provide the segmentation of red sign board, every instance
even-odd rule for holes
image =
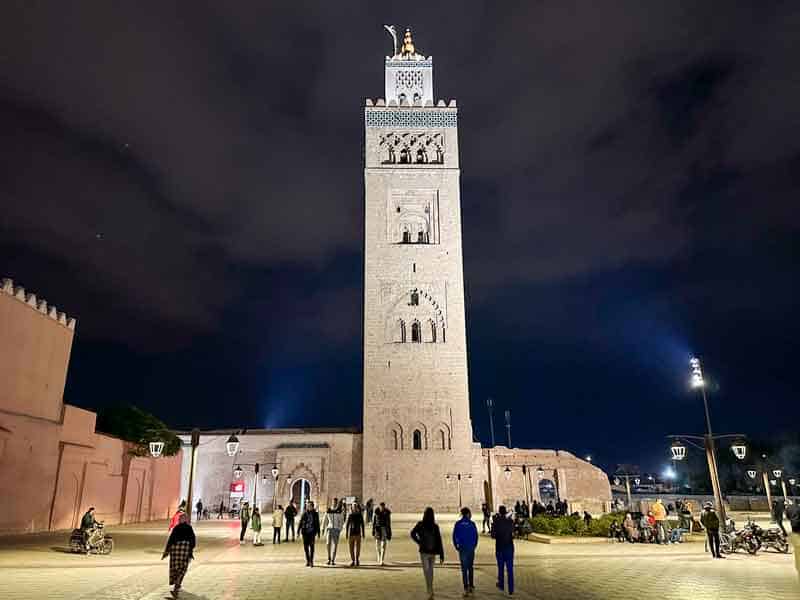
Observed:
[[[243,493],[245,488],[245,483],[241,480],[237,481],[231,482],[230,487],[230,493]]]

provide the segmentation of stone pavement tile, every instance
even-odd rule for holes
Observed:
[[[575,544],[553,545],[518,542],[516,548],[516,594],[518,598],[542,600],[582,599],[593,600],[680,600],[764,597],[774,600],[798,600],[800,591],[791,556],[768,553],[755,556],[737,554],[724,561],[712,560],[698,543],[675,546],[650,546],[623,544]],[[376,566],[373,538],[368,537],[362,549],[362,569],[350,569],[346,542],[341,539],[337,567],[325,567],[325,543],[317,542],[317,567],[305,568],[301,542],[259,547],[239,546],[236,523],[201,522],[196,528],[199,546],[185,581],[184,600],[222,600],[268,598],[291,600],[356,597],[360,600],[425,598],[424,581],[415,547],[408,537],[412,523],[394,523],[395,536],[388,549],[388,565]],[[163,527],[119,533],[120,552],[108,557],[76,557],[46,550],[51,540],[43,539],[18,550],[0,545],[0,597],[21,599],[158,600],[168,597],[168,564],[158,560],[166,536]],[[496,567],[491,540],[482,535],[476,561],[476,598],[502,599],[503,594],[495,588]],[[444,524],[447,562],[435,571],[436,598],[448,600],[461,597],[460,573],[450,541],[450,524]]]

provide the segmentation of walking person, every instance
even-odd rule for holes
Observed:
[[[244,544],[244,540],[246,531],[251,518],[251,514],[248,503],[244,502],[240,510],[240,520],[241,524],[240,539],[240,545]]]
[[[224,508],[224,502],[221,501],[218,510],[217,519],[221,519],[223,518]]]
[[[785,536],[789,535],[788,534],[783,524],[783,520],[784,514],[786,508],[786,504],[783,498],[778,498],[774,500],[773,499],[772,514],[774,520]]]
[[[385,558],[387,546],[392,537],[391,522],[391,512],[382,501],[376,510],[375,508],[372,527],[372,534],[376,542],[377,563],[382,566],[385,564]]]
[[[477,527],[471,518],[471,512],[469,508],[465,507],[461,509],[462,518],[454,525],[453,534],[453,544],[459,554],[459,559],[461,568],[464,591],[464,597],[468,596],[474,592],[474,563],[475,551],[478,544],[478,534]]]
[[[328,558],[327,565],[335,565],[335,562],[341,530],[344,524],[344,515],[337,498],[334,498],[333,504],[328,509],[323,520],[322,533],[326,538],[326,543]]]
[[[365,526],[363,514],[359,503],[354,503],[351,512],[348,516],[345,526],[346,536],[348,538],[351,561],[350,566],[355,567],[360,566],[360,560],[361,542],[365,535]]]
[[[291,499],[289,504],[284,511],[284,518],[286,525],[286,534],[285,541],[289,542],[289,532],[291,529],[292,539],[293,543],[295,540],[295,519],[298,511],[297,510],[294,499]]]
[[[173,586],[171,593],[174,598],[178,597],[190,560],[194,558],[193,553],[196,543],[195,534],[189,522],[188,516],[185,512],[179,516],[179,523],[172,529],[162,556],[162,560],[169,554],[169,585]]]
[[[503,591],[505,586],[504,576],[507,571],[508,590],[509,594],[513,596],[514,590],[513,561],[514,557],[514,545],[513,541],[514,525],[513,520],[508,517],[506,507],[502,505],[498,509],[498,514],[494,517],[491,530],[492,537],[495,539],[495,553],[498,569],[497,588]]]
[[[433,585],[434,566],[436,557],[439,556],[440,564],[444,562],[444,550],[440,530],[436,522],[433,508],[427,507],[423,514],[422,520],[417,523],[410,533],[411,538],[418,546],[423,571],[429,600],[433,600],[434,596]]]
[[[483,503],[481,507],[483,517],[482,526],[482,533],[486,534],[487,530],[491,530],[491,514],[487,503]]]
[[[720,534],[719,536],[720,521],[712,503],[706,501],[700,520],[701,524],[706,530],[708,541],[708,545],[713,557],[718,559],[725,558],[720,552]]]
[[[253,532],[253,546],[262,546],[261,537],[262,524],[261,519],[261,515],[258,506],[254,506],[251,519],[251,528]]]
[[[790,538],[789,538],[793,548],[795,559],[795,567],[799,580],[800,578],[800,507],[797,500],[793,501],[790,500],[787,504],[786,509],[786,514],[790,522],[791,530]]]
[[[195,506],[196,510],[197,518],[198,521],[202,519],[203,511],[203,505],[202,500],[198,499],[198,501]]]
[[[365,507],[366,511],[366,522],[371,524],[373,519],[374,509],[374,502],[372,498],[367,500]]]
[[[315,546],[315,541],[320,532],[320,524],[318,512],[316,510],[313,502],[309,501],[299,521],[298,528],[302,537],[306,559],[306,566],[313,567]]]
[[[278,505],[276,509],[274,510],[272,515],[273,537],[272,544],[281,544],[281,531],[283,526],[284,516],[284,511],[282,506]],[[288,530],[287,535],[288,537]]]

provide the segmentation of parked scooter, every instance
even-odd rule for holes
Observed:
[[[75,553],[95,554],[109,555],[113,549],[113,537],[109,534],[104,534],[104,524],[99,522],[85,535],[82,529],[74,529],[70,537],[70,550]]]
[[[786,536],[780,528],[776,527],[769,528],[765,530],[750,519],[746,527],[752,532],[755,541],[758,548],[764,550],[773,549],[781,553],[788,553],[789,549],[788,541]]]

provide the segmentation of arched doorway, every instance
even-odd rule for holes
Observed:
[[[546,506],[551,501],[555,503],[559,498],[557,489],[555,483],[549,479],[541,479],[539,482],[539,494],[541,503]]]
[[[297,507],[300,512],[304,510],[306,502],[313,499],[311,496],[311,490],[312,490],[310,482],[305,479],[301,478],[295,480],[292,484],[291,488],[290,499],[294,500]]]

